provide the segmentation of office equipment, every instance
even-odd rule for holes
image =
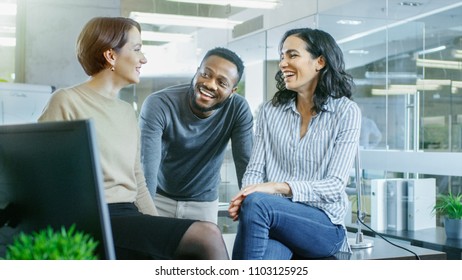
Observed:
[[[404,230],[407,228],[407,186],[405,179],[388,179],[387,182],[387,230],[395,230],[397,231]]]
[[[408,230],[417,230],[436,227],[436,216],[432,212],[436,202],[436,182],[435,178],[425,178],[421,179],[407,179],[407,195],[408,199],[407,204],[407,220]]]
[[[44,228],[49,225],[56,229],[76,224],[76,229],[88,233],[99,242],[98,251],[99,257],[103,259],[115,259],[111,228],[108,210],[104,195],[102,174],[93,124],[91,120],[56,122],[8,125],[0,126],[0,237],[0,249],[5,249],[5,247],[19,231],[29,232]]]
[[[52,86],[15,83],[0,83],[0,125],[5,124],[9,124],[32,123],[36,122],[43,109],[51,96],[53,90]]]
[[[372,179],[371,182],[371,228],[375,230],[385,230],[387,227],[387,179]]]

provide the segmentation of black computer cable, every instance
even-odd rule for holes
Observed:
[[[390,244],[394,246],[409,252],[414,255],[417,260],[421,260],[418,254],[414,252],[413,251],[403,247],[390,241],[381,234],[374,230],[362,221],[362,219],[358,219],[359,222],[369,230],[376,235],[377,235]]]

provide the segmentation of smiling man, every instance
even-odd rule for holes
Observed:
[[[191,83],[167,88],[150,95],[143,104],[140,115],[142,161],[148,187],[154,199],[159,214],[163,216],[194,219],[217,223],[218,209],[218,188],[221,180],[220,171],[226,147],[231,139],[233,157],[239,186],[250,156],[253,142],[253,117],[247,102],[244,98],[236,93],[237,85],[241,78],[244,70],[243,62],[234,52],[222,47],[209,50],[204,57]]]

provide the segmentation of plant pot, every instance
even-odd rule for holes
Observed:
[[[450,219],[446,217],[444,219],[444,226],[446,234],[447,239],[462,239],[462,219]]]

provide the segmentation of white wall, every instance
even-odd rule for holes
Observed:
[[[245,83],[245,87],[246,99],[251,109],[255,118],[258,111],[259,107],[265,100],[264,91],[265,93],[265,81],[261,77],[265,77],[265,66],[264,61],[255,62],[250,64],[246,64],[245,77],[246,82]]]
[[[87,79],[86,75],[77,60],[75,53],[75,43],[78,35],[85,23],[91,18],[97,16],[120,16],[120,0],[81,0],[77,1],[69,0],[25,0],[18,3],[18,14],[20,18],[18,25],[18,41],[17,46],[22,46],[17,51],[17,73],[25,73],[18,78],[16,82],[34,84],[51,85],[58,88],[73,85]]]

